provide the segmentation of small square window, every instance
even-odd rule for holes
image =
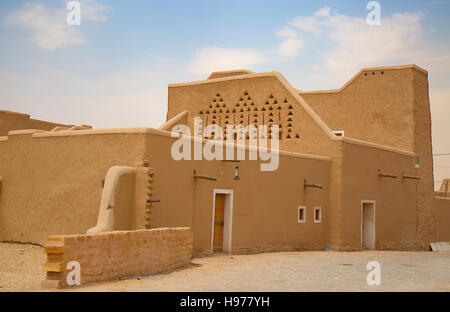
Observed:
[[[314,223],[321,223],[321,218],[322,216],[321,211],[321,207],[315,207],[314,210]]]
[[[299,206],[298,209],[298,223],[305,223],[306,221],[306,207],[304,206]]]
[[[333,131],[334,135],[340,137],[344,137],[344,131]]]

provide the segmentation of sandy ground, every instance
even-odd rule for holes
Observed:
[[[28,244],[0,243],[0,292],[13,291],[17,291],[40,290],[41,281],[45,279],[45,274],[43,271],[42,266],[46,260],[46,256],[43,251],[42,247]]]
[[[210,257],[193,259],[190,266],[168,274],[143,277],[139,279],[132,279],[84,285],[60,291],[450,291],[450,252],[402,252],[374,251],[372,252],[287,252],[250,255],[228,255],[220,254]],[[40,283],[45,277],[42,266],[46,259],[42,247],[26,244],[0,243],[0,291],[40,291]],[[368,271],[366,267],[369,261],[378,261],[381,266],[381,286],[370,286],[365,282]]]
[[[198,258],[191,260],[194,265],[166,275],[159,275],[137,279],[100,283],[72,288],[64,291],[221,291],[450,291],[450,252],[441,253],[423,252],[391,252],[376,251],[372,252],[301,252],[271,253],[252,255],[216,255],[212,257]],[[381,268],[381,286],[367,286],[366,278],[368,273],[367,266],[368,261],[379,261]]]

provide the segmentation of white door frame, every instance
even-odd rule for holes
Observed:
[[[231,253],[232,239],[232,227],[233,205],[233,190],[227,189],[214,189],[213,192],[212,218],[211,243],[211,252],[213,252],[214,236],[214,228],[215,208],[215,204],[216,194],[224,194],[229,196],[225,196],[224,213],[224,217],[223,240],[223,252],[227,253]]]
[[[364,219],[363,221],[364,216],[363,213],[364,205],[365,203],[372,204],[373,204],[374,212],[374,220],[373,218],[374,224],[374,244],[375,246],[376,238],[376,200],[361,200],[361,221],[360,228],[361,232],[360,239],[361,245],[361,249],[363,249],[363,225]],[[374,249],[375,251],[375,247],[374,245]]]

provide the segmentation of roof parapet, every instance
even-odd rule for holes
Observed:
[[[219,78],[223,78],[225,77],[243,75],[255,73],[249,70],[242,69],[240,70],[232,70],[222,71],[218,71],[211,73],[207,79],[207,80]]]
[[[392,70],[396,70],[409,69],[409,68],[414,69],[428,76],[428,72],[424,69],[414,64],[405,64],[407,65],[386,66],[374,67],[370,67],[364,68],[359,71],[349,80],[341,87],[337,89],[320,90],[304,91],[300,91],[299,89],[299,94],[310,94],[331,93],[338,93],[342,91],[349,85],[359,76],[365,72],[370,71]]]

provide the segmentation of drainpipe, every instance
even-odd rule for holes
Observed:
[[[132,167],[118,166],[112,166],[108,171],[105,180],[104,188],[103,188],[101,201],[97,223],[97,225],[86,232],[86,234],[92,234],[110,231],[113,231],[114,227],[114,218],[115,200],[115,196],[118,184],[120,179],[123,175],[130,174],[135,174],[136,168]]]

